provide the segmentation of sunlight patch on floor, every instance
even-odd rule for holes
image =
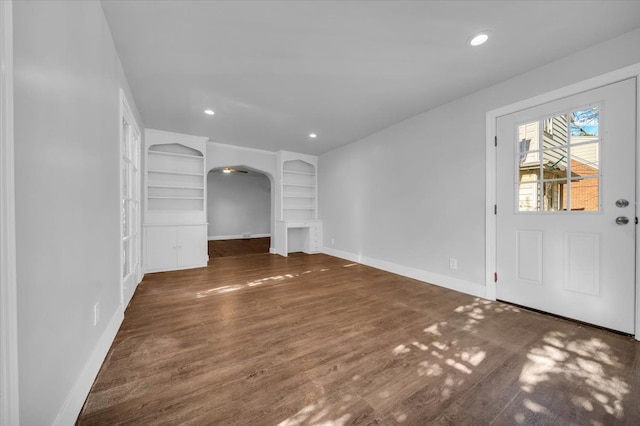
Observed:
[[[327,405],[324,399],[312,404],[306,405],[294,415],[285,420],[281,421],[277,426],[296,426],[305,425],[330,426],[344,426],[351,419],[352,415],[348,413],[342,415],[334,419],[328,418],[325,417],[332,417],[331,407]],[[340,412],[344,410],[347,407],[341,407]]]
[[[312,270],[308,270],[301,273],[277,275],[263,278],[248,282],[244,284],[239,284],[223,286],[197,292],[196,298],[203,298],[212,295],[228,293],[246,288],[251,288],[266,284],[288,280],[298,277],[301,275],[312,273]],[[320,272],[326,271],[330,269],[325,268],[320,270]]]
[[[546,334],[541,344],[530,349],[527,355],[527,361],[521,371],[519,379],[522,390],[533,395],[537,387],[547,382],[555,386],[564,381],[568,381],[575,394],[565,396],[576,408],[589,412],[599,409],[619,420],[624,418],[624,398],[629,392],[629,386],[624,378],[616,376],[614,371],[608,371],[622,366],[612,352],[610,347],[598,339],[580,340],[573,340],[565,333],[554,331]]]

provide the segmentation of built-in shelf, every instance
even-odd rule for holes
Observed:
[[[204,189],[204,187],[200,186],[190,186],[170,185],[162,185],[150,184],[149,186],[148,184],[148,188],[161,188],[182,189]]]
[[[282,195],[286,198],[308,198],[315,199],[315,194],[299,193],[285,193]]]
[[[315,220],[317,216],[316,209],[316,163],[314,159],[310,161],[306,161],[300,157],[296,158],[295,154],[283,154],[280,165],[281,169],[282,199],[282,208],[281,219],[285,221]]]
[[[177,143],[165,144],[150,145],[147,150],[147,210],[151,211],[160,210],[192,210],[204,212],[205,184],[204,161],[204,154],[196,149]]]
[[[284,186],[293,186],[300,187],[315,188],[315,185],[309,184],[303,184],[287,183],[283,183]]]
[[[147,198],[152,199],[168,199],[183,200],[181,199],[188,200],[202,200],[205,198],[203,197],[192,197],[184,196],[186,197],[176,196],[150,196]]]
[[[307,175],[311,176],[315,176],[315,173],[313,172],[308,172],[293,170],[283,170],[284,173],[295,174]]]
[[[153,272],[206,266],[208,258],[207,253],[206,196],[206,146],[207,138],[148,129],[145,130],[145,213],[144,242],[145,251],[144,262],[145,272]]]
[[[166,174],[175,175],[199,176],[203,176],[203,174],[201,173],[183,172],[179,171],[159,170],[151,169],[147,169],[147,172],[150,173]]]
[[[148,152],[152,155],[156,155],[172,157],[192,158],[202,160],[204,159],[204,157],[200,155],[186,154],[170,152],[155,150],[151,151]]]

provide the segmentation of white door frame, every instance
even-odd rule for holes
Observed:
[[[497,118],[506,115],[545,103],[631,78],[636,78],[636,156],[636,196],[640,195],[640,182],[638,176],[638,169],[640,162],[640,63],[638,63],[614,71],[524,100],[492,110],[486,113],[486,170],[485,243],[486,259],[485,268],[485,275],[486,297],[491,300],[496,300],[496,284],[494,280],[494,274],[497,269],[496,240],[497,226],[497,219],[494,213],[494,207],[496,203],[496,185],[497,181],[496,166],[496,151],[494,142],[497,129]],[[640,341],[640,278],[638,272],[640,268],[640,240],[636,231],[636,271],[635,338]]]
[[[122,147],[122,141],[124,136],[122,133],[122,123],[124,119],[133,127],[138,136],[137,156],[138,162],[137,166],[139,179],[135,182],[130,182],[130,185],[137,185],[138,203],[137,215],[131,219],[137,222],[138,236],[135,246],[136,256],[141,262],[136,264],[133,273],[136,287],[141,282],[143,274],[142,273],[142,201],[142,135],[138,124],[133,113],[129,102],[123,89],[121,87],[120,92],[119,143],[120,148],[119,167],[122,167],[123,156]],[[123,230],[121,217],[120,224],[120,261],[121,305],[125,311],[129,302],[125,303],[124,285],[126,277],[124,277],[122,261],[124,254],[123,249],[122,238]],[[118,207],[122,201],[122,173],[119,173],[120,179],[120,195]]]
[[[0,1],[0,122],[0,255],[0,425],[19,425],[18,360],[17,288],[16,271],[15,208],[14,140],[13,99],[13,28],[12,1]]]

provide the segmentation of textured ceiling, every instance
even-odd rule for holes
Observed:
[[[216,142],[275,151],[282,149],[312,154],[319,154],[356,140],[439,105],[517,75],[597,43],[640,27],[640,1],[213,1],[103,1],[102,5],[145,127],[209,137]],[[472,48],[465,43],[472,34],[491,29],[491,39],[482,47]],[[215,117],[203,115],[204,108],[215,109]],[[319,135],[314,141],[307,136],[312,131]]]

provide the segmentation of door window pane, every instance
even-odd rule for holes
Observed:
[[[557,148],[568,144],[568,114],[560,114],[546,119],[544,120],[543,133],[543,149]]]
[[[588,143],[586,144],[577,145],[571,147],[571,172],[572,178],[580,177],[597,176],[599,175],[599,143]]]
[[[543,183],[542,206],[543,211],[562,211],[567,209],[565,192],[566,190],[566,180],[558,180],[554,181],[547,181]]]
[[[581,137],[593,137],[597,138],[599,135],[599,111],[598,107],[592,107],[590,108],[578,110],[571,113],[571,121],[570,125],[571,137],[571,143],[575,143],[579,142]]]
[[[555,179],[562,178],[566,179],[567,175],[567,171],[568,155],[567,148],[562,148],[556,149],[545,150],[543,153],[543,179]]]
[[[522,212],[533,211],[539,211],[539,203],[538,182],[530,182],[528,183],[521,183],[518,187],[518,211]]]
[[[584,179],[572,180],[570,184],[570,198],[571,196],[570,205],[572,211],[599,211],[599,178],[591,178],[589,179]]]

